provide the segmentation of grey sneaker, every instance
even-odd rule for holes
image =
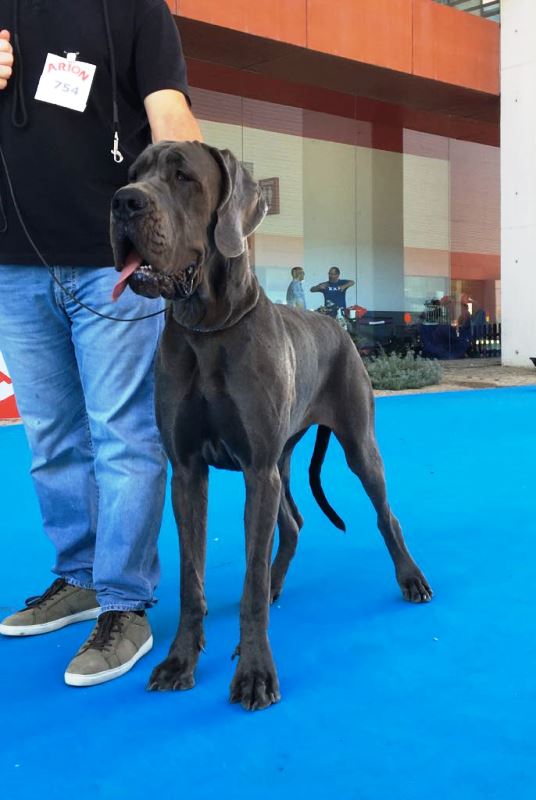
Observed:
[[[70,585],[62,578],[57,578],[42,595],[26,599],[26,608],[5,618],[0,624],[0,633],[9,636],[27,636],[51,632],[73,623],[96,618],[100,610],[95,591]]]
[[[140,615],[133,611],[107,611],[99,616],[96,627],[89,638],[82,646],[75,657],[68,666],[64,676],[66,683],[73,686],[91,686],[117,678],[129,671],[142,656],[149,652],[153,645],[153,638],[146,614]]]

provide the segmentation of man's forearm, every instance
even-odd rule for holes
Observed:
[[[189,107],[185,97],[182,93],[174,90],[163,90],[150,94],[145,100],[145,106],[151,129],[153,143],[164,140],[181,141],[188,141],[192,140],[203,141],[202,133],[196,120]]]
[[[181,110],[180,113],[173,113],[163,115],[157,119],[156,124],[151,126],[151,133],[153,143],[166,140],[183,141],[203,141],[203,137],[197,121],[189,109],[186,112]]]

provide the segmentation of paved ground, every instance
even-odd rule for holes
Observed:
[[[418,389],[396,391],[382,390],[375,391],[375,396],[384,396],[453,391],[490,388],[502,388],[511,386],[530,385],[536,385],[536,368],[531,366],[524,368],[502,366],[499,359],[465,359],[441,362],[443,373],[442,381],[438,384]]]
[[[375,390],[375,396],[409,395],[413,394],[469,390],[473,389],[496,388],[524,385],[536,385],[536,368],[532,367],[522,368],[501,366],[499,359],[467,359],[442,362],[443,374],[442,381],[438,384],[418,389],[394,391],[384,390]],[[0,426],[20,423],[20,420],[0,421]]]

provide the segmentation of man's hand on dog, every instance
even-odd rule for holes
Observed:
[[[4,29],[0,30],[0,90],[5,89],[12,74],[12,70],[14,59],[13,54],[13,50],[10,39],[10,32]]]

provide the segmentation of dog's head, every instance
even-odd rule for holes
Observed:
[[[148,297],[163,297],[170,300],[186,300],[217,277],[209,274],[218,260],[213,258],[215,251],[226,260],[242,256],[246,249],[246,238],[258,227],[266,212],[266,203],[258,186],[230,151],[221,151],[198,142],[162,142],[148,147],[136,160],[129,173],[130,183],[116,192],[112,200],[111,221],[111,237],[116,267],[122,273],[114,290],[114,300],[120,295],[128,283],[134,291]]]

